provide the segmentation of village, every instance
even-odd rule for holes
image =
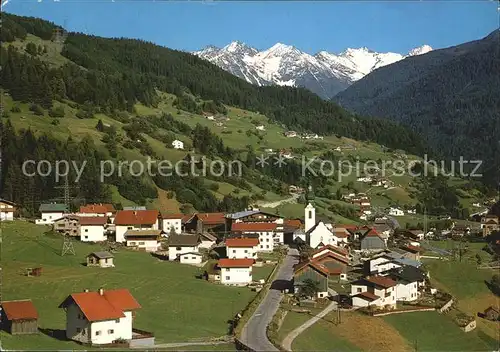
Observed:
[[[291,219],[254,208],[232,213],[205,213],[183,214],[167,213],[143,207],[127,207],[117,211],[112,204],[87,204],[72,213],[67,204],[53,203],[41,204],[39,208],[40,217],[31,221],[63,239],[62,256],[75,255],[73,243],[99,244],[102,249],[90,252],[82,259],[86,266],[108,271],[113,270],[123,264],[115,260],[115,253],[125,251],[144,252],[144,256],[153,256],[159,260],[198,268],[201,279],[215,285],[247,287],[256,293],[270,289],[266,281],[272,281],[274,270],[263,278],[256,278],[254,272],[267,264],[277,269],[287,254],[294,253],[293,275],[288,283],[279,289],[289,302],[302,307],[322,305],[348,311],[357,311],[374,316],[395,313],[434,310],[445,312],[453,308],[453,296],[441,288],[432,286],[430,279],[432,273],[422,261],[423,257],[438,261],[462,255],[462,248],[443,249],[431,245],[428,238],[435,235],[435,229],[399,229],[393,220],[402,210],[389,208],[386,215],[374,218],[370,225],[354,225],[333,223],[316,215],[314,191],[310,187],[307,192],[303,218]],[[134,318],[142,303],[132,295],[133,287],[110,287],[89,288],[64,293],[66,298],[50,309],[62,309],[65,313],[64,339],[83,345],[140,348],[155,347],[155,332],[142,330],[135,326]],[[2,325],[11,335],[38,334],[39,312],[32,299],[19,292],[19,297],[2,302]],[[485,215],[481,220],[479,236],[486,237],[500,230],[499,218],[493,215]],[[369,198],[364,194],[349,194],[344,197],[361,208],[361,216],[371,215]],[[0,213],[2,222],[15,222],[16,204],[0,199]],[[463,331],[473,331],[476,326],[476,317],[462,314],[456,322]],[[499,318],[498,306],[484,306],[484,317],[493,321]],[[43,264],[37,268],[28,268],[26,275],[35,277],[43,275]],[[462,237],[468,234],[466,228],[448,233]],[[500,244],[497,239],[496,251]]]

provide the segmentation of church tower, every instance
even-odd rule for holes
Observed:
[[[305,218],[304,216],[305,222],[305,232],[306,232],[316,225],[315,210],[316,212],[314,205],[314,194],[311,186],[309,186],[308,191],[306,194],[306,201],[307,205],[305,208]]]

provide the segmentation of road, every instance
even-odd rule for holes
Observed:
[[[289,333],[284,339],[282,343],[282,347],[287,351],[292,351],[292,344],[296,337],[319,320],[335,309],[337,306],[337,301],[332,301],[325,309],[315,316],[306,322]]]
[[[281,289],[287,287],[293,275],[293,267],[298,261],[294,256],[298,255],[297,249],[290,249],[280,268],[275,280],[271,285],[270,289],[263,300],[242,330],[241,342],[248,347],[255,351],[279,351],[267,338],[267,327],[271,321],[277,310],[281,299]]]

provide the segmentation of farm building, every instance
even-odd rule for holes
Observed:
[[[130,230],[124,233],[124,239],[125,237],[127,247],[132,247],[149,252],[153,252],[158,251],[161,245],[160,242],[162,230]]]
[[[199,235],[171,235],[168,240],[169,246],[169,260],[173,261],[181,258],[178,258],[185,253],[199,252],[199,248],[201,240]]]
[[[184,253],[180,255],[179,259],[181,264],[201,264],[203,260],[203,254],[202,254],[198,252],[187,252],[189,253]]]
[[[43,225],[48,224],[53,224],[55,219],[60,219],[64,214],[68,212],[68,206],[64,204],[51,203],[49,204],[41,204],[39,208],[39,212],[41,213],[41,218],[35,220],[35,223]]]
[[[93,252],[91,253],[86,257],[87,261],[87,266],[97,266],[105,268],[108,267],[114,267],[114,261],[113,263],[114,256],[110,253],[106,251],[100,251],[98,252]]]
[[[31,300],[19,300],[17,301],[6,301],[2,302],[2,322],[5,321],[5,329],[13,335],[22,334],[33,334],[38,332],[38,314],[36,309]]]
[[[16,204],[12,202],[2,199],[0,199],[0,221],[10,221],[14,220],[14,213],[16,210]]]

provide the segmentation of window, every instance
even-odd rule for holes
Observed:
[[[88,239],[88,236],[84,236],[84,239]]]
[[[120,318],[118,319],[117,320],[116,318],[115,323],[120,323]]]
[[[108,259],[106,257],[104,260],[105,263],[108,263]]]
[[[269,245],[266,245],[266,248],[269,248]]]
[[[312,211],[309,211],[308,214],[308,218],[311,219],[312,219]]]
[[[130,226],[126,228],[129,230],[132,230],[134,228]]]
[[[101,331],[99,330],[97,331],[96,331],[95,335],[97,336],[101,335]]]
[[[194,256],[190,259],[195,260],[196,260],[196,257]]]
[[[114,334],[114,330],[113,329],[109,329],[108,332],[108,334]]]
[[[359,293],[363,291],[362,290],[361,288],[357,288],[357,292]]]
[[[385,295],[385,297],[389,297],[391,295],[390,292],[386,292]]]
[[[267,237],[266,242],[269,242],[269,238],[268,239]]]
[[[230,268],[226,268],[226,272],[230,271]]]
[[[81,332],[81,328],[76,328],[76,332],[79,333]]]
[[[244,253],[248,253],[248,250],[244,250]]]
[[[130,245],[133,246],[137,243],[134,242],[130,242]]]
[[[263,247],[264,249],[263,245],[260,245],[261,250]]]
[[[180,251],[182,248],[180,247],[176,247],[176,250]]]
[[[234,253],[236,253],[236,250],[231,251]]]
[[[225,278],[226,280],[230,280],[230,276],[226,276]]]
[[[84,232],[88,232],[88,229],[85,229]]]
[[[145,242],[142,241],[142,242],[137,243],[140,245],[145,245]]]

